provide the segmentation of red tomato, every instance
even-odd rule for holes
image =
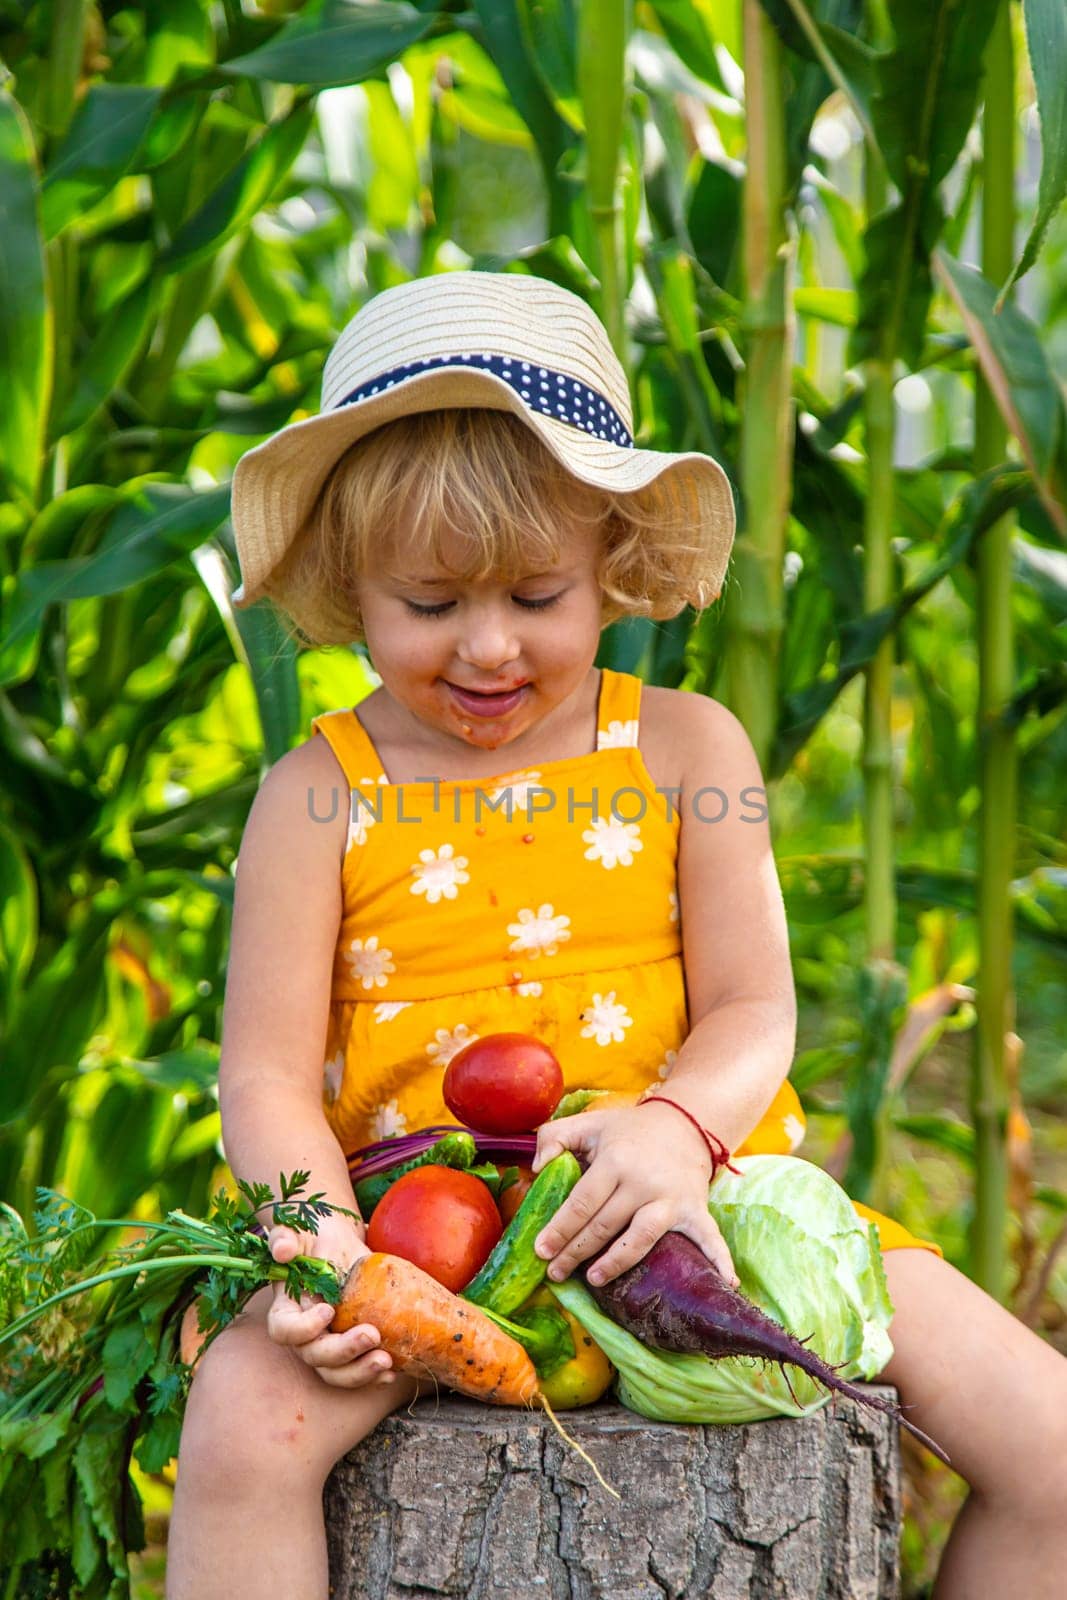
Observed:
[[[509,1166],[517,1166],[519,1177],[499,1193],[498,1206],[501,1218],[505,1227],[509,1224],[518,1210],[535,1177],[531,1166],[522,1164],[498,1162],[494,1163],[502,1176]]]
[[[403,1175],[387,1191],[374,1210],[367,1227],[366,1241],[370,1249],[398,1256],[412,1262],[454,1293],[465,1287],[481,1268],[502,1233],[500,1216],[490,1190],[482,1180],[469,1173],[437,1165],[427,1165]]]
[[[443,1079],[443,1098],[449,1109],[461,1122],[480,1132],[502,1136],[533,1131],[551,1116],[563,1093],[563,1073],[555,1054],[537,1038],[517,1033],[499,1033],[475,1039],[451,1058]]]

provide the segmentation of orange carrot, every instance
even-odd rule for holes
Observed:
[[[542,1402],[536,1372],[525,1350],[477,1307],[462,1300],[413,1263],[381,1251],[357,1259],[346,1279],[330,1330],[339,1333],[365,1322],[378,1328],[383,1349],[389,1353],[397,1370],[430,1376],[462,1394],[494,1404],[531,1407]]]

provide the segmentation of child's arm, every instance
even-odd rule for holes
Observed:
[[[790,1069],[795,1045],[796,1006],[783,903],[772,854],[762,776],[744,727],[725,707],[703,697],[679,695],[673,736],[689,754],[680,799],[679,896],[690,1030],[662,1090],[733,1150],[758,1122]],[[712,1161],[699,1133],[674,1107],[641,1105],[632,1109],[587,1113],[545,1124],[539,1137],[535,1169],[566,1147],[588,1164],[584,1175],[536,1242],[540,1254],[554,1259],[549,1275],[562,1278],[611,1240],[617,1241],[597,1265],[605,1281],[638,1262],[664,1232],[674,1228],[691,1236],[731,1281],[737,1282],[728,1250],[705,1204]]]
[[[322,751],[334,762],[324,740],[314,740],[283,757],[266,776],[250,811],[238,858],[219,1074],[220,1105],[225,1153],[236,1176],[277,1186],[280,1171],[310,1170],[312,1188],[324,1190],[326,1201],[355,1209],[345,1157],[322,1111],[322,1078],[333,959],[341,913],[341,863],[345,838],[347,793],[339,795],[338,815],[331,823],[314,820],[330,814],[330,769],[321,759]]]
[[[358,1212],[345,1157],[322,1112],[322,1078],[333,960],[341,913],[341,869],[347,829],[348,793],[326,741],[317,737],[282,758],[269,772],[253,803],[239,851],[218,1086],[225,1153],[236,1178],[267,1184],[276,1194],[280,1174],[302,1169],[310,1173],[308,1192],[321,1192],[328,1203]],[[322,1334],[332,1314],[322,1301],[306,1299],[298,1307],[277,1284],[267,1327],[275,1341],[289,1345],[330,1383],[352,1388],[372,1378],[386,1357],[371,1349],[364,1325],[346,1335]],[[286,1262],[299,1252],[324,1257],[344,1271],[366,1250],[361,1223],[337,1213],[320,1221],[317,1236],[278,1227],[269,1236],[275,1259]]]
[[[797,1008],[784,906],[772,849],[765,788],[756,755],[742,724],[726,707],[706,697],[692,695],[683,708],[689,758],[683,778],[678,878],[689,1031],[670,1072],[667,1091],[734,1150],[758,1123],[790,1070],[795,1049]]]

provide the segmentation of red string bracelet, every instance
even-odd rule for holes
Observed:
[[[679,1103],[668,1097],[658,1094],[651,1094],[643,1097],[638,1103],[640,1105],[659,1101],[673,1107],[684,1115],[701,1135],[707,1146],[712,1158],[712,1168],[711,1179],[713,1180],[719,1168],[724,1167],[736,1175],[740,1175],[740,1170],[731,1164],[729,1150],[719,1138],[701,1125],[695,1116]]]

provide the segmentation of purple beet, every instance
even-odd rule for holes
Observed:
[[[946,1464],[951,1464],[943,1449],[904,1417],[898,1407],[865,1393],[854,1384],[837,1376],[836,1370],[729,1284],[693,1240],[672,1230],[661,1237],[641,1261],[606,1284],[589,1284],[586,1271],[596,1257],[583,1263],[583,1277],[601,1311],[651,1349],[700,1354],[713,1358],[748,1356],[778,1362],[788,1384],[787,1364],[797,1367],[828,1388],[894,1417]]]

